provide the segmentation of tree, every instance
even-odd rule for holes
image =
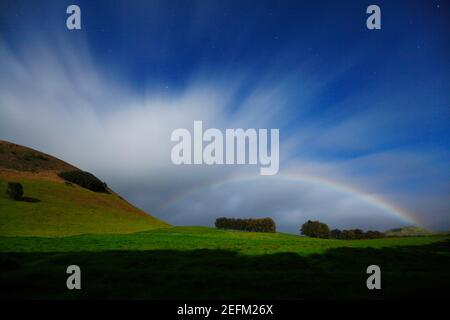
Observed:
[[[329,238],[330,234],[330,231],[328,225],[319,221],[314,221],[308,220],[307,222],[302,225],[300,230],[302,235],[305,235],[310,237],[319,238]]]
[[[71,171],[63,172],[57,174],[62,178],[67,181],[74,183],[84,188],[88,189],[92,191],[97,192],[109,193],[107,189],[107,185],[92,174],[91,173],[79,170],[75,170]]]
[[[370,230],[365,233],[365,238],[370,239],[382,238],[384,236],[383,233],[382,233],[378,231],[374,231]]]
[[[355,229],[353,230],[354,232],[354,239],[362,239],[364,238],[364,234],[363,230],[359,229]]]
[[[230,229],[246,231],[255,232],[276,232],[276,225],[274,221],[270,218],[250,219],[237,219],[231,218],[221,217],[216,219],[215,224],[216,228],[225,229]]]
[[[23,187],[20,183],[16,182],[8,182],[7,188],[6,192],[8,196],[12,199],[17,200],[21,199],[24,193],[23,191]]]
[[[341,235],[341,239],[346,240],[351,240],[355,239],[354,230],[342,230]]]
[[[332,229],[334,230],[331,230],[330,234],[330,238],[335,239],[340,239],[342,231],[341,233],[341,230],[337,229]]]

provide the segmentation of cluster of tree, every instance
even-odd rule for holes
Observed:
[[[300,231],[302,235],[305,235],[310,237],[319,238],[329,238],[330,236],[330,231],[328,225],[319,221],[314,221],[308,220],[307,222],[302,225]]]
[[[8,182],[6,193],[8,196],[10,198],[14,200],[20,200],[24,194],[23,187],[21,184],[22,183],[14,182]]]
[[[349,240],[368,239],[372,239],[381,238],[385,236],[382,232],[369,230],[370,231],[364,232],[363,230],[359,229],[353,229],[345,230],[333,229],[330,233],[330,238],[335,239]]]
[[[275,222],[271,218],[249,219],[238,219],[221,217],[216,219],[215,224],[216,228],[237,230],[257,232],[276,232],[276,227]]]
[[[327,238],[347,240],[368,239],[383,238],[384,234],[378,231],[374,231],[370,230],[366,232],[360,229],[341,230],[337,229],[330,230],[327,224],[323,223],[319,221],[313,221],[309,220],[302,225],[300,230],[302,235],[317,238]]]
[[[67,181],[74,183],[84,188],[88,189],[92,191],[97,192],[109,193],[107,189],[107,185],[92,174],[91,173],[79,170],[72,171],[64,172],[59,173],[59,176]]]

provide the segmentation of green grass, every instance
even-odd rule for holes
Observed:
[[[312,239],[284,233],[256,233],[221,230],[204,227],[172,227],[132,206],[115,194],[96,193],[78,186],[62,183],[54,173],[67,166],[56,159],[45,160],[39,157],[20,157],[25,151],[19,149],[16,156],[2,157],[8,168],[32,169],[33,174],[22,171],[0,171],[0,298],[65,299],[81,298],[174,299],[242,299],[367,298],[440,298],[448,294],[450,287],[450,236],[430,236],[347,241],[339,240]],[[369,291],[366,287],[366,267],[373,264],[380,265],[382,272],[382,291]],[[80,265],[82,272],[82,290],[66,290],[66,267],[72,264]],[[19,181],[24,187],[25,201],[13,201],[5,195],[7,181]],[[43,166],[53,172],[49,174]]]
[[[5,193],[6,187],[6,181],[0,178],[0,236],[62,236],[91,233],[128,233],[169,226],[168,224],[144,213],[128,204],[115,194],[96,193],[78,186],[55,182],[40,180],[16,179],[15,181],[21,182],[24,188],[25,196],[40,202],[24,201],[15,201],[8,198]]]
[[[219,298],[247,299],[362,298],[430,298],[443,297],[450,289],[450,242],[448,236],[438,236],[345,241],[313,239],[279,233],[271,234],[227,231],[201,227],[174,227],[130,234],[111,234],[81,235],[57,238],[51,237],[0,237],[0,298],[62,298],[66,299],[81,298],[174,299]],[[82,268],[82,291],[70,291],[65,288],[66,266],[76,264]],[[366,267],[372,264],[380,265],[382,272],[382,291],[369,291],[366,287]]]
[[[448,237],[442,236],[412,237],[363,240],[339,240],[317,239],[281,233],[262,233],[221,230],[205,227],[172,227],[129,234],[98,234],[61,237],[57,239],[41,237],[0,237],[0,252],[66,252],[89,251],[122,250],[195,250],[202,249],[234,251],[241,254],[254,255],[281,253],[287,252],[302,255],[307,255],[317,253],[323,253],[330,249],[343,247],[356,248],[377,248],[401,246],[414,246],[425,245],[448,239]]]
[[[450,236],[432,236],[349,241],[314,239],[279,233],[258,233],[227,231],[201,227],[173,227],[137,209],[115,194],[96,193],[78,186],[64,184],[57,176],[58,172],[77,169],[55,158],[31,149],[0,141],[0,298],[65,299],[121,298],[132,299],[198,299],[242,299],[367,298],[444,298],[450,289]],[[66,290],[66,267],[73,264],[80,265],[82,272],[82,290]],[[366,268],[373,264],[380,265],[382,273],[382,290],[371,291],[366,288]],[[20,201],[11,200],[5,195],[7,181],[18,181],[24,186],[25,198]]]

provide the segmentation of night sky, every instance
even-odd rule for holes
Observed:
[[[143,209],[171,223],[182,225],[211,225],[218,216],[251,217],[273,216],[281,231],[295,232],[306,219],[320,219],[334,227],[389,228],[417,224],[436,230],[450,229],[450,33],[450,1],[444,1],[171,1],[3,1],[0,5],[0,139],[26,145],[57,156],[99,176],[115,190]],[[192,128],[194,120],[203,120],[205,127],[228,128],[280,128],[280,174],[273,177],[260,177],[258,168],[251,166],[174,166],[170,160],[170,133],[177,128]],[[66,25],[66,7],[76,3],[81,9],[81,30],[67,30]],[[381,30],[368,30],[366,9],[371,3],[381,7]]]

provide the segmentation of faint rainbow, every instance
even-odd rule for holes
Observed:
[[[320,187],[346,193],[371,205],[383,211],[400,218],[405,222],[418,226],[423,224],[409,212],[390,203],[378,196],[366,193],[363,191],[338,182],[318,177],[292,173],[286,174],[278,174],[274,176],[267,176],[267,180],[268,179],[284,180],[296,182],[306,182],[315,184]],[[218,187],[229,183],[255,181],[260,180],[264,180],[266,176],[244,175],[234,176],[216,182],[210,182],[199,185],[182,194],[179,194],[170,199],[167,203],[160,207],[160,210],[164,210],[198,192],[211,187]]]

